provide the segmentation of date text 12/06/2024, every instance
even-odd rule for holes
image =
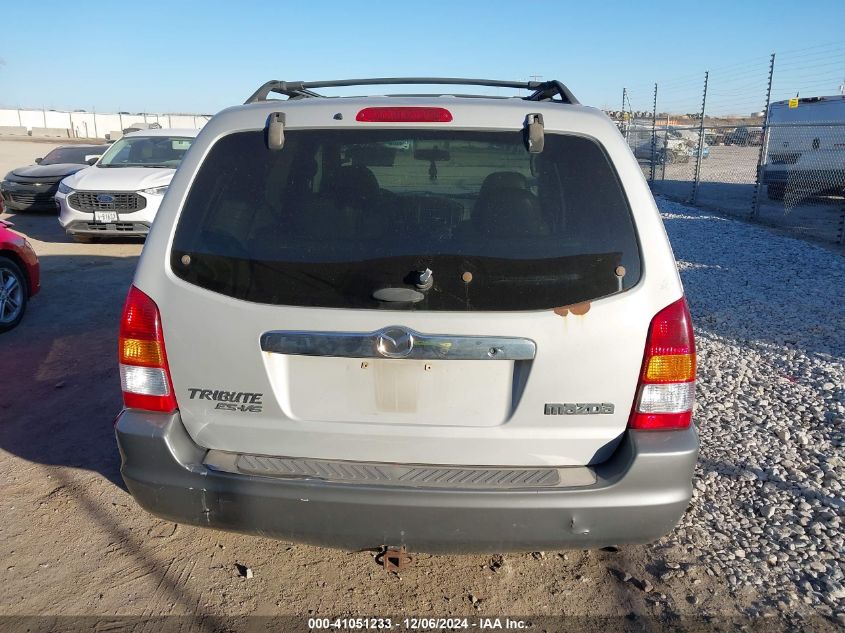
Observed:
[[[525,620],[507,618],[487,617],[471,620],[467,618],[408,617],[397,620],[391,618],[371,617],[367,618],[361,617],[355,618],[345,617],[343,618],[308,618],[307,625],[310,630],[365,630],[369,629],[384,630],[394,629],[407,630],[455,630],[468,629],[491,630],[525,630],[531,625]]]

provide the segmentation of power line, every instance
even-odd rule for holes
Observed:
[[[808,63],[805,62],[788,64],[786,63],[780,65],[780,69],[792,70],[818,68],[822,67],[837,66],[845,67],[845,52],[841,55],[834,58],[825,58],[817,62],[815,61]]]
[[[827,50],[831,50],[835,51],[843,48],[842,42],[839,41],[834,43],[823,44],[813,47],[809,47],[802,49],[798,49],[775,51],[778,56],[785,55],[791,58],[797,58],[815,55],[820,53],[824,53]],[[796,55],[791,53],[805,53],[802,55]],[[813,52],[804,52],[813,50]]]

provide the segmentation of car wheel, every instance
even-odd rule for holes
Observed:
[[[771,185],[771,184],[767,186],[767,197],[771,200],[780,201],[784,200],[785,194],[785,185]]]
[[[16,326],[22,318],[26,308],[28,291],[26,279],[18,265],[13,261],[5,257],[0,257],[0,332],[4,332]]]
[[[661,160],[663,164],[672,164],[676,162],[676,157],[674,152],[666,150],[661,155]]]

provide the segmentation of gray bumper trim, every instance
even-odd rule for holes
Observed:
[[[694,429],[676,432],[628,432],[611,458],[594,469],[598,480],[594,485],[569,489],[491,490],[420,488],[273,478],[214,471],[203,464],[207,451],[193,443],[177,414],[167,415],[128,410],[121,414],[115,427],[122,460],[121,472],[129,490],[140,505],[155,515],[174,521],[351,550],[400,545],[417,552],[495,552],[569,548],[587,548],[653,541],[671,530],[686,509],[692,492],[691,480],[699,443]]]
[[[90,222],[82,220],[76,220],[68,224],[65,228],[66,232],[70,235],[83,235],[109,237],[121,237],[146,236],[149,232],[150,228],[150,224],[144,222],[122,221],[106,224]]]
[[[483,489],[494,490],[584,486],[594,484],[596,479],[593,469],[586,467],[572,467],[560,468],[550,467],[528,468],[469,466],[412,465],[377,462],[363,462],[237,454],[210,450],[203,463],[211,469],[232,473],[291,479],[296,478],[340,483],[369,484],[451,489]]]

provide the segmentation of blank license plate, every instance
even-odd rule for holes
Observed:
[[[113,223],[118,221],[118,213],[114,211],[103,211],[99,212],[94,212],[94,221],[98,223]]]

